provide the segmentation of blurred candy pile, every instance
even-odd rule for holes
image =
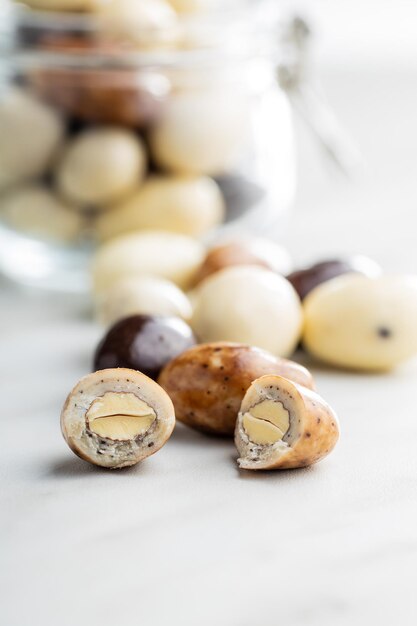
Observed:
[[[48,240],[70,243],[88,238],[106,240],[116,235],[138,229],[162,229],[199,237],[223,222],[225,210],[224,198],[216,179],[234,170],[250,134],[250,96],[226,77],[220,66],[212,73],[191,68],[179,70],[168,63],[162,68],[164,51],[199,49],[213,45],[188,13],[211,10],[216,4],[208,1],[122,0],[30,0],[19,24],[17,37],[22,50],[28,49],[35,58],[0,99],[0,191],[1,217],[10,228]],[[69,11],[81,21],[67,23]],[[126,54],[141,54],[130,63]],[[153,53],[161,55],[157,64],[152,63]]]

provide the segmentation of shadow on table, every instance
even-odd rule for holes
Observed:
[[[366,370],[361,370],[356,368],[329,364],[316,359],[305,351],[299,348],[291,358],[298,363],[309,369],[312,374],[324,374],[333,376],[335,378],[340,378],[345,379],[348,377],[352,379],[362,379],[366,377],[378,379],[383,379],[392,376],[392,371]]]
[[[172,442],[183,443],[189,445],[201,444],[223,446],[233,446],[233,437],[221,436],[198,431],[177,422],[173,433],[168,444],[169,446]]]
[[[320,464],[304,468],[284,470],[268,470],[256,471],[239,469],[237,462],[238,453],[234,445],[233,437],[221,437],[205,433],[201,433],[182,424],[177,424],[168,445],[174,443],[195,446],[195,445],[216,446],[220,448],[224,451],[224,457],[235,469],[235,477],[243,481],[263,481],[296,480],[320,472]]]
[[[313,466],[295,469],[279,470],[247,470],[241,469],[236,465],[236,471],[238,479],[246,481],[268,481],[275,480],[273,481],[286,480],[296,480],[300,478],[304,480],[306,476],[310,474],[312,475],[320,472],[320,465],[313,465]],[[230,457],[236,464],[236,455]]]
[[[108,474],[110,471],[112,475],[124,474],[144,471],[144,464],[139,464],[135,466],[123,468],[116,471],[113,471],[103,467],[95,466],[76,457],[63,459],[59,459],[49,464],[45,473],[47,477],[56,478],[72,478],[102,474]]]

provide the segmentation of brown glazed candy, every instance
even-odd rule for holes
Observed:
[[[99,370],[111,368],[127,368],[137,370],[145,374],[151,378],[156,379],[164,365],[172,359],[195,344],[196,340],[191,328],[181,319],[176,317],[143,315],[133,315],[119,321],[110,328],[97,347],[94,358],[94,370]]]
[[[167,365],[162,371],[158,381],[171,398],[174,404],[177,419],[191,427],[209,433],[232,436],[234,431],[237,417],[242,399],[253,380],[265,374],[279,374],[314,390],[314,382],[310,373],[303,367],[291,361],[278,358],[263,350],[247,345],[225,342],[198,345],[181,354]]]
[[[293,272],[287,276],[287,280],[291,283],[302,301],[317,286],[331,279],[347,273],[357,273],[372,277],[377,276],[381,271],[377,263],[371,259],[363,256],[355,256],[347,259],[335,259],[323,261],[315,264],[308,268]]]
[[[77,67],[34,70],[27,77],[30,87],[34,89],[40,97],[66,114],[82,121],[122,125],[142,128],[158,117],[164,102],[170,91],[170,84],[166,77],[153,71],[146,70],[140,71],[128,69],[93,69],[80,67],[84,55],[113,53],[113,46],[95,43],[77,38],[57,37],[44,40],[41,49],[47,51],[68,54],[75,60]]]
[[[198,284],[207,277],[227,267],[237,265],[258,265],[268,269],[272,269],[266,260],[256,255],[246,246],[243,243],[235,241],[223,245],[217,246],[208,252],[205,260],[196,278],[195,283]]]

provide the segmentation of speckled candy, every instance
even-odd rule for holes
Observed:
[[[178,419],[192,428],[217,435],[233,435],[240,404],[246,391],[254,379],[266,374],[279,374],[314,390],[314,381],[308,370],[294,362],[276,357],[268,352],[251,346],[227,342],[217,342],[198,345],[184,352],[166,365],[159,378],[159,383],[168,393],[173,401]]]

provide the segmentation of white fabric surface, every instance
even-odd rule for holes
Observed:
[[[59,414],[64,398],[76,380],[89,370],[92,351],[101,331],[90,321],[85,303],[75,298],[14,291],[3,285],[0,303],[2,412],[1,495],[1,623],[5,626],[56,626],[134,624],[145,626],[258,626],[411,625],[416,623],[417,501],[417,419],[415,399],[417,363],[409,364],[391,375],[374,376],[340,372],[314,367],[319,389],[340,415],[343,436],[333,455],[315,467],[300,471],[264,474],[238,472],[232,443],[211,439],[180,426],[164,449],[139,467],[118,473],[95,469],[71,455],[59,432]],[[415,73],[348,73],[328,75],[326,82],[329,96],[348,128],[358,138],[369,163],[368,171],[352,186],[343,181],[328,183],[308,139],[303,139],[300,193],[291,225],[284,238],[299,262],[329,253],[366,252],[384,263],[387,269],[417,271],[415,245],[416,221],[415,144],[417,99]]]

